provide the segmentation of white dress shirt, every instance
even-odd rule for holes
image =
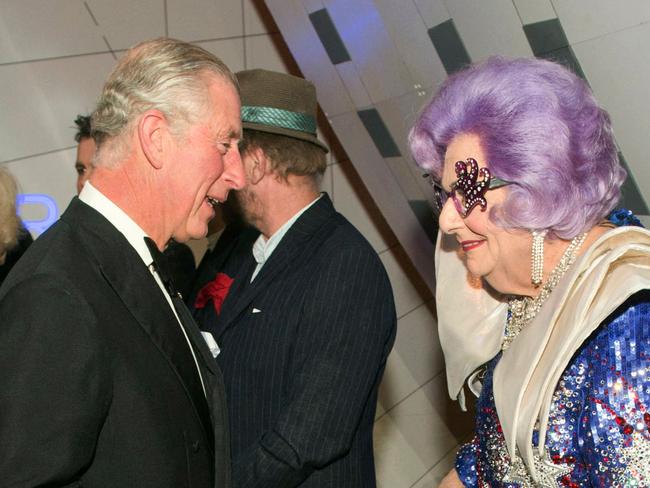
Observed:
[[[87,181],[79,195],[79,199],[100,213],[124,236],[140,257],[148,268],[168,303],[170,308],[173,313],[186,340],[194,361],[200,378],[204,393],[205,395],[205,386],[193,347],[173,305],[171,298],[166,289],[160,277],[154,268],[151,254],[145,243],[144,239],[147,235],[138,224],[131,219],[126,213]]]
[[[319,200],[322,196],[322,194],[300,210],[284,224],[267,240],[263,234],[260,234],[253,246],[252,253],[257,263],[257,265],[251,277],[251,283],[261,270],[264,264],[269,258],[280,242],[292,226],[303,213]]]

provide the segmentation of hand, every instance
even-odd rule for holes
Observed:
[[[463,488],[464,486],[459,477],[455,469],[452,469],[445,477],[441,482],[437,488]]]

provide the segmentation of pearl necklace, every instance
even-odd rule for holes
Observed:
[[[518,335],[535,317],[546,300],[570,266],[575,262],[579,248],[583,243],[587,234],[585,233],[573,238],[566,250],[542,287],[537,297],[533,298],[525,296],[523,297],[513,297],[508,300],[508,316],[504,338],[502,342],[501,349],[506,350]]]

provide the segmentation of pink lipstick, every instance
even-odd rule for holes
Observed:
[[[463,250],[463,251],[467,252],[476,248],[485,242],[484,240],[466,240],[468,241],[463,241],[460,243]]]

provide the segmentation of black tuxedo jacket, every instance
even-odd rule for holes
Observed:
[[[210,327],[222,350],[217,359],[223,370],[229,405],[233,462],[233,486],[238,488],[315,487],[375,487],[372,435],[378,388],[395,335],[396,320],[393,296],[387,275],[376,253],[356,229],[334,209],[328,196],[323,194],[291,227],[252,283],[249,279],[256,264],[251,254],[253,238],[241,239],[245,252],[233,252],[234,263],[224,263],[221,268],[229,274],[238,268],[234,282],[215,323]]]
[[[222,377],[196,326],[186,327],[204,377],[208,401],[203,393],[190,350],[171,309],[147,267],[122,234],[98,212],[75,198],[58,222],[31,246],[0,287],[0,487],[57,486],[162,488],[230,486],[229,444]]]

